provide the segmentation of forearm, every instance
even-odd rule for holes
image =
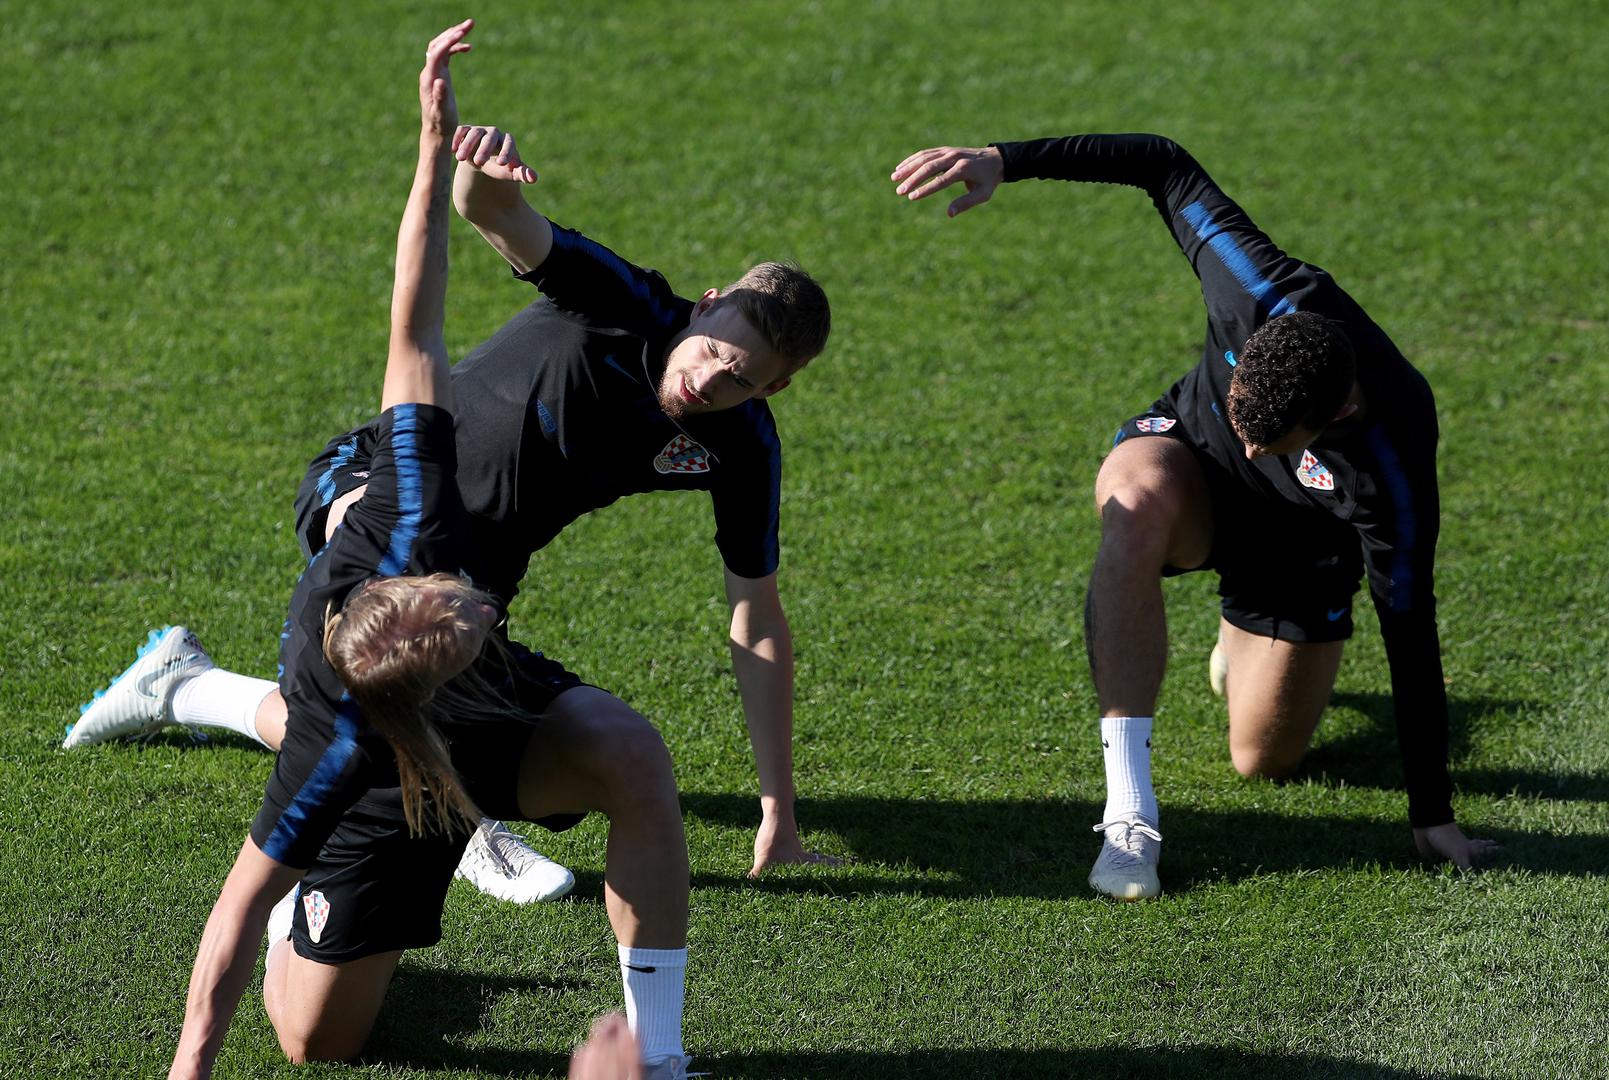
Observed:
[[[1378,607],[1390,671],[1396,727],[1408,797],[1410,824],[1422,828],[1454,821],[1451,803],[1451,782],[1448,767],[1448,707],[1433,609],[1394,614],[1385,604]]]
[[[177,1077],[208,1076],[210,1072],[241,997],[253,974],[260,939],[266,925],[266,911],[259,922],[240,911],[226,910],[220,900],[207,923],[190,980],[183,1025],[170,1076]]]
[[[184,1022],[170,1073],[171,1077],[208,1077],[238,1003],[253,975],[260,943],[276,893],[289,889],[301,872],[274,864],[248,841],[235,863],[205,926],[189,985]]]
[[[519,273],[526,273],[541,266],[552,248],[552,228],[548,219],[528,203],[519,183],[489,177],[469,163],[460,161],[453,182],[453,199],[458,213]]]
[[[992,144],[1001,152],[1006,182],[1028,179],[1054,179],[1072,181],[1117,183],[1153,190],[1159,187],[1171,173],[1182,168],[1199,168],[1181,146],[1163,136],[1144,134],[1086,135]]]
[[[791,635],[785,619],[767,623],[751,621],[741,609],[734,613],[730,643],[736,677],[757,769],[763,810],[766,814],[781,813],[792,816],[794,796],[792,747],[794,663]]]
[[[386,402],[407,401],[447,404],[448,368],[443,328],[448,266],[448,211],[450,154],[445,139],[435,132],[421,132],[419,158],[411,191],[399,226],[391,314],[391,342],[383,396]]]

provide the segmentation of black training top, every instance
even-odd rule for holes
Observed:
[[[477,581],[509,601],[533,554],[581,515],[634,492],[695,489],[711,491],[716,527],[715,540],[728,569],[745,578],[765,577],[777,569],[781,449],[772,415],[764,400],[752,399],[732,409],[671,420],[660,407],[657,391],[667,346],[688,324],[694,304],[676,295],[659,273],[633,265],[580,234],[555,225],[552,251],[539,268],[519,276],[545,293],[453,369],[453,386],[458,423],[458,481],[474,530]]]
[[[1192,445],[1255,493],[1347,520],[1358,532],[1389,661],[1396,721],[1413,826],[1424,827],[1453,821],[1447,759],[1448,719],[1433,595],[1434,551],[1440,522],[1435,460],[1438,427],[1430,387],[1385,334],[1324,270],[1283,253],[1219,187],[1182,147],[1156,135],[1084,135],[1000,144],[1007,181],[1035,178],[1117,183],[1146,190],[1199,279],[1209,318],[1203,360],[1171,390]],[[1314,312],[1341,323],[1355,348],[1367,415],[1361,423],[1329,430],[1303,453],[1246,460],[1242,444],[1228,423],[1227,392],[1236,357],[1253,331],[1269,318],[1300,310]]]
[[[281,638],[279,684],[289,713],[285,736],[250,835],[268,857],[291,867],[309,867],[344,813],[364,795],[401,819],[396,758],[386,739],[368,724],[323,655],[323,636],[327,613],[340,610],[349,593],[372,577],[459,571],[464,517],[454,478],[453,418],[446,410],[424,404],[402,404],[381,414],[366,495],[349,508],[340,527],[307,565],[296,585]]]

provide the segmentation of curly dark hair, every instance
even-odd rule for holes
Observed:
[[[1356,359],[1351,341],[1338,323],[1312,312],[1296,312],[1269,320],[1256,330],[1246,342],[1231,377],[1228,400],[1229,418],[1238,436],[1251,446],[1269,446],[1299,426],[1314,431],[1323,430],[1345,403],[1356,377]]]

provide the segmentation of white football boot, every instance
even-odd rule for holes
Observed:
[[[483,893],[512,903],[523,904],[555,900],[567,894],[574,887],[575,877],[569,870],[538,853],[500,821],[485,818],[473,833],[454,875],[467,880]]]
[[[1132,814],[1094,826],[1094,831],[1104,833],[1102,849],[1089,875],[1089,883],[1094,890],[1122,901],[1129,901],[1155,897],[1162,892],[1157,872],[1162,838],[1158,830],[1137,815]]]
[[[215,664],[194,635],[183,626],[174,626],[152,631],[132,664],[105,689],[96,692],[92,700],[80,707],[80,719],[68,729],[62,747],[71,748],[90,745],[120,737],[153,731],[173,722],[171,708],[174,691],[182,681],[213,668]]]
[[[1215,643],[1209,659],[1209,683],[1213,694],[1219,697],[1225,697],[1228,671],[1228,661],[1220,643]]]

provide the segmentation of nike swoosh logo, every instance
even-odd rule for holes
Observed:
[[[653,966],[640,966],[629,964],[625,964],[626,967],[635,971],[651,974],[656,972],[657,968]]]
[[[638,381],[633,375],[617,362],[614,356],[611,354],[605,356],[605,363],[624,376],[633,381]]]
[[[1329,621],[1333,622],[1338,621],[1347,614],[1348,608],[1344,607],[1340,609],[1327,610],[1326,614]]]
[[[136,680],[135,689],[141,696],[155,700],[157,696],[151,689],[151,685],[156,681],[172,672],[183,661],[176,658],[143,675]]]

